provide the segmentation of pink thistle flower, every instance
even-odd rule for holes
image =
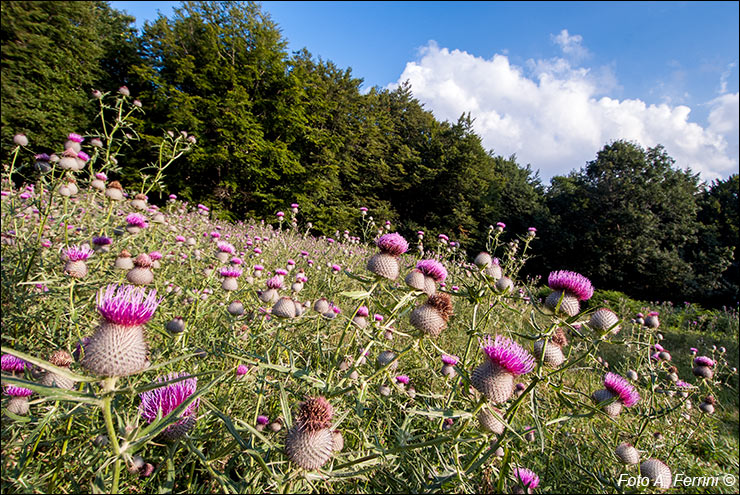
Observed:
[[[694,359],[694,365],[697,366],[713,367],[715,363],[712,359],[706,356],[699,356]]]
[[[32,390],[23,387],[12,385],[5,385],[3,392],[7,395],[15,397],[27,397],[33,394]]]
[[[236,257],[232,257],[230,261],[231,263],[237,265],[241,265],[243,262],[240,258]]]
[[[263,271],[264,269],[265,268],[261,265],[257,264],[258,265],[254,265],[253,268],[254,271]]]
[[[443,282],[446,278],[448,274],[444,266],[439,262],[435,260],[429,259],[419,261],[416,265],[416,268],[422,272],[425,276],[429,276],[436,282]]]
[[[221,237],[221,234],[217,232],[213,231],[209,234],[213,239],[217,239]]]
[[[262,254],[262,250],[259,247],[255,247],[253,250],[254,253],[257,254]]]
[[[148,254],[152,261],[154,261],[162,259],[163,255],[162,254],[160,251],[152,251],[152,252]]]
[[[77,143],[81,143],[85,140],[84,139],[81,135],[74,133],[70,133],[67,138],[68,141],[72,141]]]
[[[659,353],[660,352],[656,352],[651,355],[651,360],[658,361],[660,360]]]
[[[287,270],[280,268],[279,268],[275,270],[275,273],[276,275],[285,276],[288,274]]]
[[[51,247],[52,244],[51,241],[45,239],[41,241],[41,246],[46,248]]]
[[[263,425],[263,426],[268,424],[269,423],[269,419],[268,416],[263,415],[259,415],[257,418],[257,424]]]
[[[181,235],[177,235],[175,238],[176,242],[185,242],[186,240],[186,238],[185,237]]]
[[[690,384],[682,380],[678,380],[675,384],[677,387],[684,388],[692,388],[694,387]]]
[[[456,365],[458,363],[458,359],[456,356],[443,354],[441,357],[442,362],[447,365],[452,366]]]
[[[382,315],[378,314],[374,314],[374,320],[378,322],[382,322],[384,319],[384,317]]]
[[[334,264],[333,263],[332,268],[331,266],[333,272],[336,273],[340,272],[342,269],[340,265]]]
[[[305,258],[306,257],[310,254],[306,251],[303,251],[303,249],[300,253],[301,256]]]
[[[693,348],[690,348],[690,351],[692,355],[696,355],[698,352],[698,350],[699,349],[691,347]]]
[[[0,358],[0,362],[2,371],[11,372],[22,372],[27,364],[27,362],[22,359],[9,354],[3,354]]]
[[[22,200],[29,199],[31,196],[32,195],[27,192],[24,192],[19,195],[20,199],[24,199]]]
[[[223,241],[218,241],[217,244],[217,249],[221,252],[223,252],[234,255],[235,251],[235,247],[231,244],[227,242]]]
[[[653,345],[655,351],[662,352],[666,350],[659,344],[657,343]]]
[[[268,289],[273,289],[278,290],[283,288],[282,279],[278,276],[277,275],[270,278],[266,281],[266,285]]]
[[[112,243],[112,239],[108,237],[104,236],[96,236],[92,238],[92,243],[97,246],[102,246],[111,245]]]
[[[140,416],[150,424],[159,416],[163,418],[167,416],[189,398],[197,390],[197,377],[192,377],[147,391],[140,393],[141,403],[139,407]],[[193,401],[180,413],[179,420],[169,426],[163,432],[164,436],[170,433],[182,433],[180,426],[194,423],[195,415],[200,403],[200,397]],[[189,373],[171,373],[164,377],[158,378],[155,383],[165,383],[183,377],[189,377]]]
[[[389,233],[391,234],[386,234],[380,237],[376,240],[376,244],[381,251],[396,257],[404,253],[408,250],[408,243],[399,233]]]
[[[151,319],[156,309],[163,299],[156,299],[156,290],[151,290],[145,297],[144,289],[129,285],[119,287],[111,283],[105,290],[101,289],[97,297],[97,308],[102,317],[109,322],[123,326],[130,326],[143,325]]]
[[[604,385],[607,390],[618,396],[620,400],[625,407],[630,407],[637,403],[640,399],[640,395],[630,383],[624,378],[614,373],[610,372],[605,375],[604,381]]]
[[[90,159],[89,155],[85,152],[83,151],[81,151],[77,153],[77,158],[83,161],[84,162],[88,161]]]
[[[243,376],[244,375],[248,372],[248,368],[246,365],[242,364],[241,364],[237,366],[236,374],[239,376]]]
[[[226,268],[220,268],[219,272],[222,277],[227,277],[236,278],[240,277],[243,273],[241,269],[224,267]]]
[[[287,265],[292,266],[293,266],[297,263],[292,259],[288,259],[287,261]]]
[[[145,218],[141,215],[136,213],[132,213],[126,217],[126,221],[128,225],[138,227],[143,229],[148,227],[148,224]]]
[[[75,245],[67,248],[63,250],[63,254],[64,258],[70,261],[84,261],[88,259],[93,253],[92,249],[85,245],[81,246]]]
[[[589,300],[592,297],[594,289],[589,279],[575,272],[563,270],[559,271],[551,272],[548,278],[548,285],[552,290],[568,292],[572,294],[581,301]]]
[[[95,174],[95,178],[102,181],[107,181],[108,178],[106,174],[101,172],[99,172]]]
[[[356,316],[367,317],[369,314],[369,310],[366,305],[365,307],[364,305],[358,308],[356,314],[358,315]]]
[[[448,241],[449,239],[449,237],[447,235],[443,234],[439,234],[438,237],[439,240]]]
[[[285,215],[284,212],[280,211],[279,210],[276,214],[276,216],[280,219],[282,219],[284,216]]]
[[[398,375],[400,376],[396,376],[395,379],[398,383],[400,383],[404,385],[408,385],[410,381],[410,378],[406,375]]]
[[[500,228],[500,229],[504,229],[506,226],[506,224],[502,222],[497,222],[496,226]]]
[[[513,471],[514,475],[518,482],[522,484],[528,491],[536,489],[539,484],[540,480],[538,476],[532,471],[528,469],[516,467]]]
[[[530,372],[534,367],[535,359],[528,352],[517,343],[506,337],[501,335],[496,335],[494,340],[489,336],[482,340],[480,345],[491,361],[495,364],[516,376]]]

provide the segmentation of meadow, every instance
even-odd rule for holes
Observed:
[[[696,305],[635,301],[620,293],[592,288],[587,274],[561,271],[526,280],[518,275],[538,245],[536,229],[512,233],[502,224],[491,226],[486,254],[470,253],[443,233],[420,233],[412,240],[395,233],[399,228],[357,204],[362,229],[315,237],[298,204],[287,205],[272,218],[234,222],[219,220],[206,206],[188,204],[160,187],[169,167],[198,144],[188,133],[164,132],[159,160],[139,184],[118,184],[107,177],[115,174],[133,103],[119,94],[109,100],[119,116],[95,135],[69,135],[57,158],[34,155],[25,137],[18,137],[2,182],[2,493],[282,493],[331,492],[354,493],[426,492],[483,493],[654,493],[736,493],[738,488],[738,308],[704,309]]]

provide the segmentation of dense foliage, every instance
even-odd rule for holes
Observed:
[[[167,172],[166,187],[184,198],[210,206],[219,217],[233,220],[273,214],[283,205],[298,201],[313,222],[313,232],[328,234],[360,226],[355,204],[371,207],[379,220],[400,221],[400,232],[413,236],[418,230],[451,236],[471,252],[483,248],[490,227],[500,221],[519,231],[534,225],[549,245],[530,265],[531,274],[575,264],[593,275],[600,285],[648,299],[697,300],[713,305],[734,304],[738,298],[738,177],[703,185],[695,174],[679,170],[662,146],[646,149],[625,141],[609,142],[586,167],[543,185],[533,169],[484,149],[473,128],[474,115],[462,115],[457,122],[440,122],[413,97],[413,88],[404,83],[394,90],[374,88],[363,94],[360,78],[303,50],[288,55],[281,31],[259,4],[244,2],[184,2],[171,18],[160,17],[137,34],[128,18],[102,2],[2,2],[2,120],[3,156],[7,158],[12,135],[23,131],[38,147],[50,147],[69,132],[89,133],[95,116],[83,108],[92,89],[110,91],[125,83],[142,102],[144,113],[137,116],[142,144],[157,144],[163,129],[177,128],[197,136],[199,147]],[[148,146],[133,145],[117,178],[137,181],[141,170],[157,158]]]

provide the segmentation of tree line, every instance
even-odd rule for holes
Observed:
[[[114,90],[124,83],[142,103],[145,113],[136,120],[139,136],[119,159],[123,184],[137,184],[140,169],[155,159],[150,145],[159,143],[164,129],[184,130],[198,137],[198,148],[167,171],[166,188],[191,201],[205,204],[223,218],[268,217],[296,201],[318,235],[359,227],[359,206],[370,208],[377,220],[389,220],[411,239],[418,230],[449,235],[471,252],[483,248],[489,226],[503,221],[511,234],[537,227],[539,240],[528,269],[532,275],[555,269],[572,269],[589,275],[598,287],[622,291],[646,300],[692,300],[711,305],[735,305],[740,297],[740,272],[735,251],[738,243],[738,174],[706,185],[692,171],[680,170],[662,146],[646,149],[624,139],[605,144],[592,161],[545,185],[530,165],[519,165],[515,156],[504,157],[484,148],[473,129],[474,115],[464,114],[455,122],[439,121],[415,99],[409,83],[392,90],[375,87],[361,92],[362,79],[305,49],[289,54],[281,30],[259,4],[251,2],[183,2],[171,18],[160,17],[137,33],[131,17],[111,8],[107,2],[11,1],[2,3],[2,152],[6,162],[15,132],[25,132],[39,151],[54,152],[68,132],[89,133],[95,129],[96,106],[89,103],[91,89]]]

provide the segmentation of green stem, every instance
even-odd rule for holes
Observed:
[[[111,407],[117,377],[108,377],[103,380],[103,395],[101,406],[105,421],[107,431],[113,454],[116,458],[111,489],[111,493],[118,493],[121,468],[120,449],[116,432],[113,422]]]

